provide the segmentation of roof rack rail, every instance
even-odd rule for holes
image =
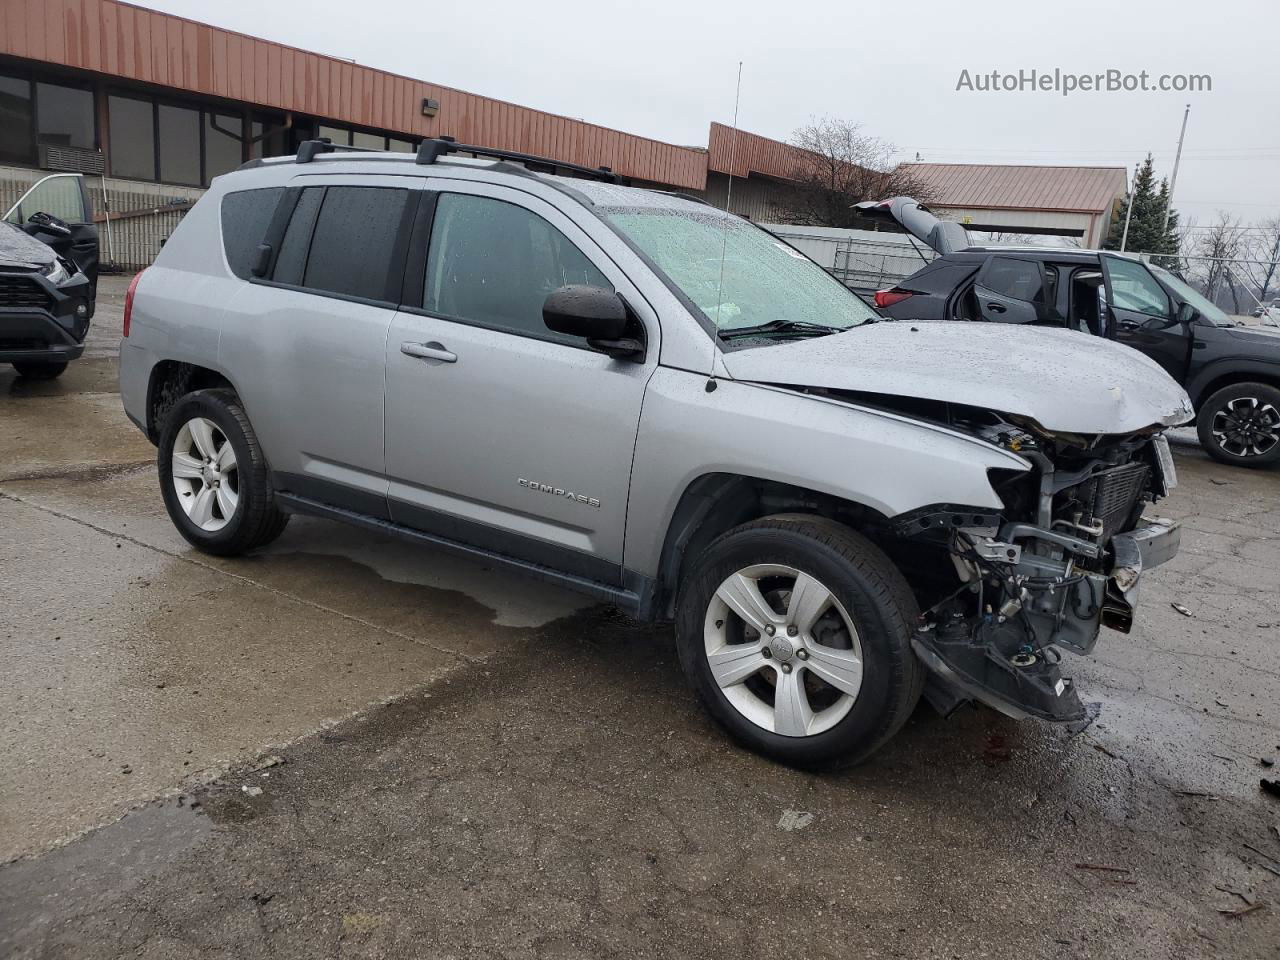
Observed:
[[[527,163],[537,163],[570,170],[601,181],[617,184],[622,179],[608,167],[602,166],[594,168],[529,154],[486,147],[457,143],[453,137],[440,136],[433,139],[423,140],[418,148],[416,163],[423,165],[433,165],[442,156],[455,153],[470,153],[481,156]]]
[[[312,162],[317,155],[339,151],[354,152],[376,152],[381,153],[386,151],[377,148],[359,147],[342,144],[335,144],[328,138],[319,138],[305,141],[299,144],[295,161],[300,164]]]

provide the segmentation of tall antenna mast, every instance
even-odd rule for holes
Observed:
[[[715,357],[720,326],[720,316],[723,299],[723,288],[725,265],[727,253],[727,240],[732,193],[732,188],[736,158],[736,149],[738,137],[738,123],[743,62],[739,61],[737,74],[730,149],[730,156],[722,235],[722,248],[719,275],[716,311],[714,322],[716,328],[712,336],[712,349],[707,392],[712,392],[716,387],[715,376]]]

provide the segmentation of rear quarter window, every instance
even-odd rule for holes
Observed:
[[[283,191],[284,187],[270,187],[231,192],[224,196],[221,203],[221,231],[225,256],[233,274],[242,279],[250,279],[252,266]]]

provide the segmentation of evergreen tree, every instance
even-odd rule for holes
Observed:
[[[1122,203],[1103,248],[1110,250],[1119,250],[1129,204],[1133,202],[1133,212],[1130,218],[1126,251],[1177,256],[1179,249],[1179,241],[1177,233],[1178,215],[1176,211],[1170,211],[1168,227],[1164,227],[1165,209],[1169,196],[1168,179],[1163,179],[1156,186],[1153,159],[1149,153],[1145,160],[1136,170],[1132,192]]]

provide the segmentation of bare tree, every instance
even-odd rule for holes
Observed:
[[[1235,285],[1231,280],[1231,268],[1236,265],[1231,262],[1239,259],[1243,234],[1240,223],[1224,211],[1220,210],[1214,223],[1197,238],[1194,256],[1203,259],[1205,297],[1215,303],[1220,293],[1228,293],[1238,302],[1238,294]]]
[[[1246,229],[1240,249],[1242,259],[1237,271],[1242,281],[1247,285],[1251,300],[1254,296],[1263,305],[1280,291],[1280,215]],[[1249,306],[1256,306],[1251,302]]]
[[[858,202],[908,195],[927,203],[929,192],[919,178],[912,174],[910,166],[894,164],[894,145],[863,133],[859,124],[832,117],[824,117],[796,130],[790,143],[797,148],[791,179],[793,183],[779,207],[787,217],[798,223],[836,227],[864,226],[851,207]]]
[[[971,243],[975,245],[1032,245],[1044,241],[1029,234],[1004,231],[970,231]],[[939,217],[945,217],[946,211],[934,210]]]

